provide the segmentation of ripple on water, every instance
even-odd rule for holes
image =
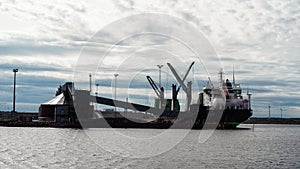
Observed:
[[[298,168],[300,165],[300,147],[299,142],[300,134],[299,130],[300,126],[278,125],[256,125],[255,131],[247,130],[233,130],[227,131],[221,130],[215,131],[211,138],[206,142],[202,144],[198,143],[199,131],[192,131],[185,139],[185,140],[169,151],[154,157],[143,159],[135,159],[118,156],[104,150],[92,142],[83,130],[65,129],[41,128],[12,128],[0,127],[0,168],[102,168]],[[140,134],[144,132],[150,132],[143,134],[146,136],[155,133],[160,133],[155,130],[132,129],[127,131],[131,135],[135,133]],[[125,151],[132,145],[126,144],[114,146]],[[105,129],[98,137],[112,138]],[[109,140],[113,145],[115,140]],[[124,132],[127,129],[120,129]]]

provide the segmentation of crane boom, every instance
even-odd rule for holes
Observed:
[[[172,72],[178,82],[180,86],[179,85],[179,89],[181,85],[183,89],[185,92],[187,92],[187,87],[184,83],[183,80],[181,80],[180,76],[179,76],[173,66],[169,63],[167,63],[168,66]]]
[[[183,89],[187,96],[186,105],[186,109],[188,112],[191,101],[192,95],[191,91],[192,83],[191,81],[187,83],[187,87],[184,83],[184,82],[190,71],[195,62],[193,61],[189,67],[186,73],[183,78],[182,80],[174,68],[170,63],[167,63],[168,66],[172,72],[179,84],[179,86],[177,90],[175,92],[173,91],[176,96],[174,94],[173,98],[176,98],[181,86],[182,86]]]
[[[162,92],[161,91],[157,86],[150,76],[146,76],[147,79],[149,83],[155,92],[158,97],[161,98],[162,96]]]
[[[184,82],[190,71],[195,62],[196,61],[193,61],[187,71],[183,79],[181,80]],[[181,85],[179,85],[177,90],[177,94],[179,92]]]
[[[181,80],[184,81],[185,80],[189,73],[195,62],[194,60],[189,67],[183,79]]]

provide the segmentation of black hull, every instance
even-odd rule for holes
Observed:
[[[161,116],[158,120],[150,122],[138,122],[132,121],[124,117],[112,118],[108,118],[96,119],[92,120],[80,121],[81,125],[85,128],[141,128],[164,129],[172,128],[177,129],[202,129],[207,119],[208,113],[214,114],[221,113],[218,111],[209,111],[208,112],[206,108],[202,108],[199,112],[196,120],[190,120],[189,113],[193,112],[182,112],[187,114],[180,118],[173,114],[172,116]],[[230,129],[234,128],[241,123],[245,121],[252,116],[252,110],[231,110],[227,109],[223,111],[221,119],[219,117],[219,121],[210,122],[210,125],[206,125],[206,126],[214,128],[216,127],[220,129]],[[177,122],[175,126],[172,121],[176,119]],[[169,112],[163,114],[171,114]]]
[[[235,110],[225,109],[223,115],[222,119],[220,123],[224,125],[226,129],[227,128],[234,128],[241,123],[249,119],[252,115],[252,110]]]
[[[154,129],[167,129],[171,128],[178,129],[202,129],[204,125],[207,121],[208,114],[212,115],[216,115],[221,111],[209,111],[204,107],[202,107],[199,112],[195,120],[190,120],[192,116],[193,112],[181,112],[185,115],[179,118],[178,114],[171,112],[164,112],[162,117],[155,121],[151,122],[137,122],[129,120],[125,117],[111,118],[92,119],[86,120],[80,120],[80,122],[67,123],[49,122],[17,122],[13,121],[9,122],[3,122],[0,124],[1,126],[16,127],[45,127],[68,128],[131,128]],[[210,128],[229,129],[235,128],[236,126],[245,121],[252,116],[252,110],[231,110],[227,109],[223,111],[221,119],[218,117],[219,121],[215,121],[209,125],[205,125]],[[172,119],[178,121],[175,126],[172,122]],[[168,120],[165,119],[168,118]]]

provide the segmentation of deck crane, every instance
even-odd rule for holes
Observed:
[[[170,63],[167,63],[168,66],[172,72],[179,84],[178,88],[176,90],[176,85],[173,84],[172,87],[173,96],[172,94],[173,106],[173,110],[174,108],[174,104],[177,99],[177,96],[180,89],[182,87],[187,96],[186,105],[186,112],[187,110],[188,112],[191,101],[192,96],[191,89],[192,83],[190,80],[185,86],[184,82],[188,75],[195,62],[194,60],[189,67],[185,75],[182,80],[174,68]]]
[[[163,107],[164,103],[164,89],[163,87],[159,88],[157,86],[150,76],[146,76],[147,79],[149,83],[155,92],[158,97],[160,101],[160,103],[159,108],[163,108],[164,106]]]

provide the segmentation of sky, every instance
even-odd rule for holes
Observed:
[[[271,116],[280,117],[280,108],[283,108],[283,117],[300,117],[300,80],[299,76],[300,52],[300,0],[279,1],[241,0],[212,1],[208,0],[194,1],[178,1],[174,0],[162,1],[131,1],[123,0],[79,1],[71,0],[67,1],[51,0],[42,1],[30,0],[0,0],[0,69],[1,73],[0,82],[0,110],[12,110],[13,73],[11,69],[18,68],[17,81],[16,111],[37,112],[40,104],[53,97],[58,86],[68,81],[76,81],[85,85],[78,85],[79,88],[88,89],[88,77],[74,80],[74,74],[82,56],[91,57],[105,47],[109,40],[117,37],[120,30],[114,29],[112,34],[106,34],[106,39],[101,39],[101,43],[94,46],[88,43],[97,38],[99,30],[106,29],[123,18],[139,14],[152,13],[166,14],[180,19],[193,27],[204,35],[218,56],[227,78],[231,79],[234,65],[236,81],[242,85],[245,94],[247,87],[253,95],[252,104],[255,117],[268,117],[268,105],[271,105]],[[149,73],[157,83],[157,62],[147,62],[154,65],[134,75],[130,75],[131,70],[136,70],[134,66],[138,65],[140,69],[147,60],[143,60],[143,56],[148,57],[151,48],[147,48],[147,54],[141,49],[137,49],[141,44],[151,46],[157,45],[161,46],[165,45],[163,49],[176,47],[177,51],[172,51],[169,55],[164,52],[165,61],[170,61],[175,56],[181,57],[189,52],[177,49],[177,42],[172,42],[161,37],[157,38],[152,37],[129,39],[125,43],[135,44],[135,48],[128,49],[128,44],[121,44],[114,48],[113,54],[102,61],[103,65],[93,75],[93,83],[99,83],[99,94],[108,97],[113,97],[113,89],[115,68],[110,69],[109,65],[114,65],[119,61],[123,61],[119,71],[118,82],[118,98],[124,99],[130,90],[130,95],[140,98],[146,97],[150,100],[156,96],[147,83],[146,79],[136,78]],[[165,64],[162,70],[162,85],[166,86],[167,94],[171,83],[175,82]],[[193,74],[197,79],[200,86],[208,79],[200,73],[201,69],[195,68]],[[179,62],[174,63],[182,75],[192,60],[188,59],[181,68]],[[211,77],[217,79],[218,68],[213,66],[210,70]],[[141,60],[124,60],[124,56],[130,52],[133,59],[141,56]],[[134,28],[127,25],[118,29]],[[128,78],[134,79],[134,83],[128,83]],[[155,55],[160,58],[161,51]],[[153,49],[152,54],[158,51]],[[94,52],[91,48],[97,48]],[[92,90],[96,90],[94,84]],[[181,93],[180,98],[185,97]],[[152,60],[156,60],[153,55]]]

